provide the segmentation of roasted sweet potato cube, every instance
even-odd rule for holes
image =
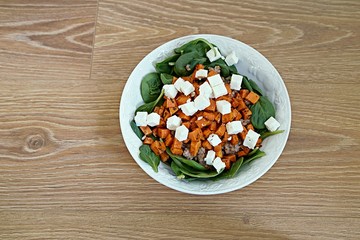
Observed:
[[[217,126],[216,122],[211,122],[210,126],[209,127],[210,130],[212,131],[216,131],[217,127]]]
[[[226,158],[222,158],[221,161],[225,163],[225,169],[229,170],[231,167],[231,163],[230,159]]]
[[[246,151],[241,150],[240,151],[236,153],[237,157],[243,157],[247,155],[245,152]]]
[[[222,114],[219,112],[217,112],[214,121],[215,119],[216,123],[220,123],[221,122]]]
[[[248,108],[244,108],[246,109],[241,110],[241,112],[243,119],[250,119],[252,114],[251,110]]]
[[[175,136],[173,142],[172,147],[176,148],[180,148],[181,150],[182,146],[182,142],[180,142],[177,138],[176,140]]]
[[[174,76],[173,76],[172,80],[172,84],[174,84],[178,78]]]
[[[181,123],[188,128],[189,130],[191,126],[191,122],[189,121]]]
[[[209,69],[208,76],[209,77],[210,77],[218,74],[219,73],[214,70],[212,68],[210,71]]]
[[[256,145],[256,147],[261,147],[262,143],[262,139],[260,138],[258,138]]]
[[[217,152],[222,150],[222,145],[220,144],[216,145],[218,146],[213,147],[214,151]]]
[[[176,115],[182,119],[184,121],[189,121],[191,118],[191,116],[188,116],[184,114],[181,110],[178,110],[176,113]]]
[[[231,111],[229,114],[226,114],[222,115],[222,123],[226,124],[227,123],[233,120],[233,115]]]
[[[215,118],[216,114],[213,112],[203,112],[203,117],[211,121],[213,121]]]
[[[234,154],[229,154],[231,155],[226,155],[222,158],[225,159],[229,159],[231,163],[232,162],[236,162],[236,155]]]
[[[162,139],[164,139],[170,134],[170,130],[165,128],[158,128],[157,133],[158,137]]]
[[[190,77],[192,76],[183,76],[182,79],[186,81],[190,81],[188,82],[193,83],[193,80],[195,80]]]
[[[246,128],[243,128],[243,131],[239,133],[240,138],[243,142],[245,138],[247,134],[247,132],[248,132]]]
[[[231,102],[231,106],[234,108],[237,108],[239,105],[239,100],[235,98],[232,98]]]
[[[209,129],[210,128],[205,128],[203,131],[203,134],[205,138],[208,138],[211,133],[212,133],[214,132]]]
[[[201,118],[200,120],[196,120],[195,122],[198,127],[201,128],[208,126],[211,124],[211,121],[210,121],[205,118]]]
[[[203,136],[202,132],[200,128],[196,128],[196,129],[189,133],[188,138],[189,136],[190,141],[195,142],[200,141],[202,138],[202,134]]]
[[[225,133],[226,129],[225,124],[221,124],[217,129],[215,132],[215,134],[216,134],[220,137],[222,137]]]
[[[233,145],[235,145],[239,143],[239,139],[237,135],[235,134],[230,136],[232,137],[231,138],[230,143]]]
[[[163,114],[163,118],[165,122],[166,122],[169,117],[171,117],[171,115],[169,111],[168,110],[167,108],[166,110],[164,110]]]
[[[247,108],[247,107],[243,99],[239,98],[238,100],[237,98],[238,103],[237,110],[241,111],[242,110],[246,108]]]
[[[150,145],[155,141],[150,137],[146,137],[143,142],[145,144]]]
[[[197,155],[199,150],[201,146],[201,141],[191,141],[190,146],[190,152],[191,156],[195,156]]]
[[[168,108],[170,108],[177,107],[177,103],[175,99],[167,98],[166,99],[166,103],[165,107]]]
[[[190,100],[190,96],[186,96],[183,94],[179,94],[176,98],[177,105],[179,106],[186,103],[189,98]]]
[[[160,154],[160,159],[164,162],[165,162],[169,159],[169,155],[165,152],[164,152]]]
[[[207,150],[211,150],[213,148],[209,141],[205,140],[202,142],[202,147],[203,147]]]
[[[223,95],[225,96],[221,96],[216,99],[217,101],[224,100],[225,100],[231,103],[232,99],[233,98],[227,95]]]
[[[183,154],[183,150],[180,148],[175,148],[171,147],[170,150],[174,155],[182,155]]]
[[[229,83],[226,83],[225,86],[229,95],[233,92],[232,91]]]
[[[254,131],[255,130],[253,125],[250,123],[246,125],[247,130],[250,131],[248,130],[253,130]]]
[[[233,120],[236,121],[240,120],[242,117],[241,113],[236,109],[232,109]]]
[[[217,157],[222,158],[223,157],[223,153],[221,149],[220,151],[215,151],[216,158]]]
[[[228,138],[231,136],[225,131],[224,136],[223,134],[222,142],[224,143],[228,142]]]
[[[150,146],[151,150],[157,155],[159,155],[164,152],[165,152],[166,148],[165,144],[163,142],[159,141],[154,141]]]
[[[170,147],[168,146],[172,145],[174,138],[170,133],[166,138],[165,141],[165,146]]]
[[[247,100],[253,104],[254,104],[259,100],[260,96],[254,92],[252,91],[250,92],[249,92],[245,98]]]
[[[149,126],[140,126],[141,131],[147,136],[152,134],[152,131]]]
[[[247,89],[242,89],[241,88],[240,93],[241,98],[245,99],[245,97],[249,94],[249,90]]]
[[[214,99],[210,99],[210,104],[206,109],[205,107],[205,111],[214,112],[216,109],[216,101]]]
[[[179,109],[178,107],[172,107],[170,108],[169,109],[170,115],[172,115],[176,113]]]
[[[160,116],[159,112],[160,108],[160,106],[156,106],[153,111],[154,112],[159,114]]]

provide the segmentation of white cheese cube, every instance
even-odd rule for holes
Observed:
[[[231,105],[228,101],[224,100],[218,100],[220,101],[216,101],[216,105],[217,111],[224,115],[225,114],[229,114],[231,111]]]
[[[250,129],[247,134],[244,140],[243,145],[251,149],[255,149],[254,148],[260,136],[260,134],[259,134],[254,131]]]
[[[205,97],[208,97],[209,98],[212,94],[213,91],[208,82],[204,82],[199,88],[200,94],[201,95]]]
[[[226,166],[224,162],[218,157],[216,157],[213,162],[213,165],[216,170],[218,173],[222,171],[225,167]]]
[[[181,118],[175,115],[174,115],[170,117],[169,117],[166,122],[166,127],[170,130],[176,130],[176,128],[180,126],[182,122]]]
[[[272,132],[277,130],[280,126],[280,124],[275,118],[271,117],[269,119],[264,122],[266,123],[264,123],[267,129]]]
[[[190,116],[191,116],[196,113],[198,109],[195,107],[195,103],[191,101],[189,102],[188,102],[179,106],[179,107],[185,115]]]
[[[204,158],[204,162],[205,161],[207,165],[212,165],[213,162],[215,158],[215,152],[213,150],[209,150],[207,153],[206,157]]]
[[[228,134],[237,134],[243,131],[243,127],[241,121],[233,121],[226,124],[226,129]]]
[[[210,77],[207,78],[209,82],[211,87],[214,87],[218,85],[224,84],[224,83],[220,75],[221,74],[218,74],[214,75]]]
[[[206,78],[208,74],[208,70],[204,69],[201,69],[197,70],[195,74],[195,78],[202,79],[202,78]]]
[[[175,98],[178,92],[178,91],[173,84],[168,84],[163,86],[164,91],[164,95],[169,98]]]
[[[207,139],[212,146],[214,147],[218,145],[222,142],[218,135],[216,134],[210,134],[208,138]]]
[[[147,119],[148,113],[146,112],[137,112],[134,118],[134,120],[137,126],[147,126]]]
[[[214,49],[210,49],[206,54],[206,55],[208,58],[210,62],[216,61],[217,60],[222,57],[222,56],[217,47],[214,47]]]
[[[154,112],[147,115],[147,125],[151,126],[152,127],[159,125],[160,121],[160,115]]]
[[[238,63],[238,59],[239,60],[234,51],[232,52],[227,56],[226,55],[225,61],[228,66],[231,66]]]
[[[200,95],[194,99],[195,108],[197,108],[199,110],[203,110],[209,106],[211,105],[210,101],[208,97],[204,97],[203,95]]]
[[[181,91],[181,88],[182,84],[186,81],[184,80],[180,77],[175,81],[174,86],[177,90],[177,91]]]
[[[181,85],[181,92],[182,92],[187,96],[192,93],[195,89],[195,87],[188,81],[184,81]]]
[[[175,133],[175,138],[179,140],[179,141],[183,141],[187,139],[189,131],[187,127],[186,129],[186,126],[182,125],[182,126],[177,127]]]
[[[241,89],[242,79],[243,81],[243,76],[235,74],[232,74],[230,84],[230,88],[234,90],[239,90]]]
[[[221,96],[227,95],[228,93],[227,88],[226,90],[225,84],[222,84],[218,85],[212,88],[213,90],[214,97],[217,98]]]

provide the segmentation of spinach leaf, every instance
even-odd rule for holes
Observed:
[[[262,133],[260,136],[262,139],[263,140],[270,136],[271,136],[282,133],[286,130],[276,130],[278,131],[268,132]]]
[[[215,61],[214,61],[207,65],[207,68],[211,67],[214,68],[215,66],[219,66],[221,70],[221,76],[225,77],[225,78],[229,76],[230,76],[231,72],[230,68],[223,59],[219,59]]]
[[[130,125],[132,129],[139,139],[142,140],[142,138],[144,135],[142,131],[140,129],[136,124],[134,120],[133,119],[130,123]]]
[[[227,171],[222,173],[214,178],[212,179],[214,180],[218,180],[226,178],[231,178],[235,176],[238,172],[242,165],[244,159],[245,158],[241,157],[236,162],[232,164],[231,168]]]
[[[145,111],[149,113],[151,113],[155,107],[156,106],[162,102],[163,100],[164,91],[163,89],[157,99],[152,102],[148,103],[146,103],[140,106],[136,109],[135,113],[139,111]]]
[[[160,76],[160,78],[162,82],[164,85],[168,84],[172,84],[172,82],[173,76],[169,74],[165,73],[161,73]]]
[[[254,155],[245,158],[244,163],[248,163],[254,160],[262,157],[266,155],[265,152],[264,152],[259,149],[253,154]]]
[[[190,160],[177,155],[172,154],[172,153],[168,147],[166,150],[166,151],[170,158],[174,160],[175,159],[188,166],[193,168],[195,170],[203,171],[207,171],[208,169],[204,167],[204,166],[193,160]]]
[[[207,58],[201,57],[196,51],[194,52],[189,52],[184,54],[179,57],[175,63],[174,70],[175,74],[178,76],[186,76],[191,74],[196,64],[201,64],[206,62],[207,60]],[[185,68],[188,64],[190,68],[189,71]]]
[[[139,151],[140,149],[140,153],[139,155],[140,159],[141,159],[149,164],[155,172],[158,172],[158,168],[160,161],[160,157],[155,154],[151,149],[149,145],[145,145],[140,146]]]
[[[172,161],[170,166],[171,166],[172,171],[174,172],[178,179],[184,179],[185,177],[185,176],[181,171],[174,161]]]
[[[159,95],[162,89],[163,84],[162,83],[160,79],[160,77],[158,73],[153,72],[153,73],[146,74],[142,80],[140,88],[141,88],[141,95],[145,103],[148,103],[154,101]]]
[[[198,38],[198,39],[193,40],[177,48],[175,48],[174,52],[178,54],[182,54],[190,52],[194,52],[194,51],[198,52],[201,56],[205,56],[207,51],[211,50],[212,48],[215,52],[214,45],[202,38]]]
[[[248,80],[250,85],[251,85],[252,89],[252,91],[253,91],[261,96],[263,95],[262,89],[254,82],[256,81],[254,81],[250,79]]]
[[[250,83],[248,78],[245,76],[243,76],[242,84],[242,88],[245,88],[249,90],[249,91],[253,91],[253,89]]]
[[[179,58],[180,54],[176,54],[174,55],[169,57],[161,62],[157,63],[156,62],[155,68],[158,73],[163,73],[172,74],[173,72],[173,66],[177,59]]]
[[[252,113],[251,120],[251,122],[256,129],[264,129],[265,127],[264,123],[267,119],[271,117],[275,117],[275,109],[272,103],[264,96],[260,96],[260,98],[257,103],[254,104],[250,109]]]
[[[202,171],[197,171],[190,168],[185,165],[180,161],[175,158],[172,160],[174,161],[176,165],[178,165],[180,171],[184,174],[191,177],[198,178],[211,178],[216,176],[220,174],[221,172],[218,173],[217,171],[210,171],[206,172]]]

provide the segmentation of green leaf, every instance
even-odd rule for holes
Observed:
[[[208,169],[204,167],[204,166],[193,160],[190,160],[180,156],[172,154],[172,153],[168,147],[166,150],[166,151],[168,155],[169,155],[171,159],[176,159],[182,163],[188,166],[193,168],[195,170],[203,171],[207,171]]]
[[[160,163],[160,157],[155,154],[151,149],[149,145],[145,145],[140,146],[139,151],[140,149],[140,153],[139,155],[140,159],[141,159],[149,164],[155,172],[158,172],[158,167]]]
[[[248,80],[252,88],[252,92],[253,91],[261,96],[263,95],[262,89],[254,82],[256,81],[254,81],[250,79]]]
[[[212,49],[215,51],[214,47],[215,46],[203,38],[199,38],[194,40],[193,40],[179,47],[174,49],[174,52],[180,54],[182,54],[196,51],[197,52],[202,56],[206,56],[206,52]]]
[[[160,77],[158,73],[153,72],[153,73],[146,74],[142,80],[140,88],[141,88],[141,95],[145,103],[148,103],[154,101],[159,95],[162,89],[163,84],[162,83],[160,79]]]
[[[254,160],[262,157],[266,155],[266,153],[258,149],[252,156],[245,158],[244,163],[248,163]]]
[[[170,167],[171,165],[171,168],[174,173],[177,177],[179,179],[184,179],[185,177],[185,176],[181,171],[174,161],[172,161]]]
[[[250,109],[252,113],[251,120],[251,122],[256,129],[262,129],[266,128],[264,123],[267,119],[271,117],[275,117],[275,109],[272,103],[264,96],[260,96],[260,98]]]
[[[180,54],[176,54],[174,55],[169,57],[162,61],[163,62],[156,63],[155,68],[158,73],[163,73],[172,74],[173,72],[173,63],[179,58]]]
[[[135,113],[139,111],[144,111],[150,113],[152,112],[155,107],[156,106],[161,103],[162,99],[163,101],[164,90],[162,90],[160,94],[156,100],[152,102],[148,103],[146,103],[140,106],[136,109]]]
[[[215,66],[219,66],[221,70],[221,76],[225,77],[225,78],[229,76],[230,76],[231,73],[230,68],[223,59],[219,59],[206,65],[207,68],[211,67],[214,68]]]
[[[276,130],[278,131],[268,132],[270,131],[261,134],[260,136],[262,139],[263,140],[267,138],[268,137],[279,134],[284,132],[286,130]]]
[[[231,168],[227,171],[222,173],[213,179],[214,180],[218,180],[227,178],[231,178],[235,176],[237,174],[241,167],[244,159],[245,158],[241,157],[236,162],[232,164]]]
[[[206,62],[207,60],[206,58],[202,57],[195,51],[196,52],[189,52],[184,54],[179,57],[175,63],[174,70],[175,74],[178,76],[186,76],[190,75],[193,71],[195,66],[198,64],[202,64]],[[188,64],[190,68],[189,72],[186,68],[186,67]]]
[[[162,82],[165,86],[167,84],[172,84],[173,76],[169,74],[165,73],[161,73],[160,76],[160,78]]]
[[[245,88],[249,90],[249,91],[253,91],[253,90],[248,78],[245,76],[243,76],[242,84],[242,88]]]
[[[137,135],[140,140],[142,140],[142,138],[144,135],[142,131],[140,129],[136,124],[134,120],[133,119],[130,123],[130,125],[135,134]]]
[[[216,176],[220,174],[221,172],[218,173],[217,171],[206,171],[208,172],[202,171],[198,171],[191,168],[184,164],[180,161],[178,159],[174,158],[175,159],[172,159],[179,168],[180,171],[187,176],[195,178],[211,178]]]

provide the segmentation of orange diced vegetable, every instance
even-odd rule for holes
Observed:
[[[231,102],[231,106],[234,108],[237,108],[239,105],[239,100],[235,98],[232,98]]]
[[[246,109],[241,110],[241,113],[244,119],[250,119],[250,118],[252,114],[251,110],[248,108],[244,108]]]
[[[209,69],[208,76],[209,77],[210,77],[218,74],[219,73],[214,70],[212,68],[210,71]]]
[[[225,169],[229,170],[231,167],[231,163],[230,159],[226,158],[222,158],[221,161],[225,163]]]
[[[241,89],[240,92],[241,99],[242,97],[243,99],[249,94],[249,90],[247,89]]]
[[[228,141],[229,136],[228,132],[225,132],[225,133],[222,139],[222,142],[225,143]]]
[[[212,131],[208,128],[207,128],[203,130],[203,134],[205,138],[208,138],[211,133],[213,133],[213,131]]]
[[[191,156],[196,156],[201,146],[201,141],[192,141],[190,145],[190,152]]]
[[[260,138],[258,138],[256,145],[256,147],[260,147],[262,143],[262,139]]]
[[[223,123],[227,123],[231,121],[232,121],[233,117],[232,113],[231,112],[228,114],[222,115],[222,121]]]
[[[212,148],[212,146],[209,141],[206,140],[202,142],[202,147],[203,147],[207,150],[211,150]]]
[[[188,128],[189,129],[190,129],[191,123],[192,122],[189,121],[181,123]]]
[[[259,100],[260,96],[254,92],[251,91],[245,98],[247,100],[253,104],[254,104]]]
[[[232,162],[236,162],[236,155],[234,154],[230,154],[232,155],[226,155],[222,158],[225,159],[229,159],[231,163]]]
[[[231,102],[232,100],[232,98],[230,96],[226,95],[225,96],[221,96],[216,99],[218,101],[223,100],[227,100],[225,101]]]
[[[216,134],[220,137],[222,137],[225,133],[226,129],[225,124],[221,124],[215,132],[215,134]]]
[[[165,152],[164,152],[160,154],[160,159],[164,162],[165,162],[169,159],[169,155]]]
[[[198,127],[201,128],[208,126],[211,124],[211,121],[210,121],[205,118],[201,118],[200,120],[196,120],[195,122]]]
[[[213,121],[215,118],[216,114],[213,112],[203,112],[203,117],[211,121]]]
[[[232,109],[233,120],[237,121],[241,119],[242,117],[241,113],[236,109]]]
[[[211,122],[210,127],[209,125],[209,129],[212,131],[215,131],[217,129],[217,125],[216,122]]]
[[[180,110],[178,111],[177,111],[176,115],[182,119],[184,121],[188,121],[192,118],[191,117],[186,115]]]
[[[152,132],[149,126],[142,126],[140,127],[141,131],[145,134],[144,135],[148,136],[148,135],[152,134]]]
[[[177,98],[176,96],[176,101],[178,106],[186,103],[189,98],[190,100],[190,96],[186,96],[183,94],[178,94]]]
[[[169,108],[177,107],[177,103],[175,99],[166,98],[166,106],[164,107]]]
[[[243,130],[240,134],[239,132],[240,138],[243,142],[245,138],[247,134],[247,132],[248,132],[246,128],[243,128]]]
[[[222,147],[220,143],[219,145],[218,145],[213,148],[215,152],[218,152],[222,150]]]
[[[189,133],[189,137],[190,141],[195,142],[200,141],[203,137],[203,136],[202,132],[200,128],[196,128],[196,129]]]
[[[239,143],[239,139],[237,135],[235,134],[230,137],[232,137],[230,141],[231,144],[234,145],[238,144]]]
[[[171,115],[169,111],[167,110],[169,109],[166,109],[163,114],[163,118],[165,122],[166,122],[169,117],[171,117]]]
[[[158,128],[157,133],[158,137],[164,139],[170,134],[170,130],[165,128]]]
[[[173,142],[174,137],[170,134],[166,137],[165,142],[165,146],[169,147]]]
[[[219,112],[217,112],[214,120],[218,123],[220,123],[221,122],[222,114]]]
[[[175,155],[182,155],[183,154],[183,150],[180,148],[181,149],[171,147],[170,151]]]
[[[223,156],[223,154],[222,150],[218,151],[215,151],[215,155],[220,158],[224,157]]]
[[[166,148],[165,144],[163,142],[159,141],[154,141],[150,146],[151,150],[157,155],[159,155],[164,152],[165,152]]]
[[[170,108],[169,109],[170,115],[172,115],[178,111],[180,109],[177,107],[172,107]]]
[[[206,108],[204,109],[207,111],[214,112],[216,109],[216,103],[214,99],[210,99],[210,105]]]
[[[255,131],[254,126],[250,123],[246,125],[247,130],[251,130]]]
[[[226,83],[225,86],[229,95],[230,93],[231,95],[232,91],[229,83]]]
[[[247,107],[243,99],[239,98],[238,100],[237,98],[238,103],[239,103],[237,107],[238,110],[240,111],[247,108]]]
[[[148,137],[146,137],[143,142],[145,144],[149,145],[153,143],[154,141],[152,138]]]
[[[173,76],[172,80],[172,84],[174,84],[178,78],[174,76]]]
[[[174,148],[180,148],[181,150],[182,146],[182,142],[181,142],[177,139],[175,137],[172,145]]]

